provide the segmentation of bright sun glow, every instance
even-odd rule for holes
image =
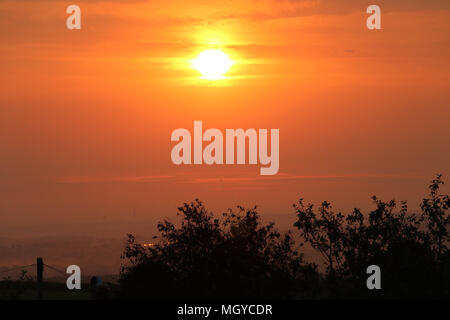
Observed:
[[[223,79],[225,78],[224,75],[234,63],[225,53],[220,50],[214,49],[210,49],[200,53],[196,59],[192,61],[192,67],[198,71],[203,75],[202,79],[214,80]]]

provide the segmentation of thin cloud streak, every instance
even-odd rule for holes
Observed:
[[[64,177],[57,179],[58,183],[94,183],[115,182],[127,182],[144,183],[166,181],[175,178],[175,176],[165,175],[156,175],[154,176],[70,176]]]
[[[233,184],[257,184],[263,182],[285,181],[306,180],[324,180],[347,179],[422,179],[427,177],[426,175],[408,174],[342,174],[320,175],[296,175],[281,173],[272,177],[261,176],[247,177],[192,177],[194,173],[185,173],[178,175],[159,175],[137,176],[70,176],[62,177],[57,179],[57,183],[100,183],[109,182],[142,183],[165,182],[191,183],[196,184],[214,184],[218,183]]]

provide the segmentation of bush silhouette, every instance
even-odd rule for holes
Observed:
[[[288,298],[297,293],[297,285],[316,272],[314,265],[303,263],[303,257],[294,248],[294,242],[290,234],[281,235],[272,224],[262,225],[255,208],[249,209],[237,206],[237,211],[230,210],[224,213],[222,219],[215,219],[198,199],[190,203],[186,203],[177,210],[182,219],[181,226],[177,228],[174,224],[168,221],[159,224],[160,241],[151,247],[144,247],[137,243],[133,235],[129,235],[123,258],[128,261],[128,265],[123,267],[120,280],[122,298]]]
[[[239,206],[224,213],[220,219],[213,216],[198,199],[177,208],[182,223],[178,226],[166,220],[158,225],[160,235],[152,246],[144,246],[138,243],[133,235],[129,235],[123,256],[123,263],[120,280],[120,298],[174,299],[199,298],[277,298],[281,299],[300,298],[383,298],[387,299],[422,298],[450,298],[450,252],[449,247],[450,235],[449,196],[439,194],[439,187],[443,184],[442,176],[438,175],[431,183],[429,196],[422,201],[420,214],[409,213],[406,202],[398,204],[393,200],[385,202],[373,197],[375,209],[364,215],[358,208],[346,215],[333,209],[330,203],[324,201],[316,212],[313,205],[307,204],[301,199],[294,206],[297,219],[294,224],[296,231],[283,234],[277,231],[273,223],[263,224],[255,207],[248,209]],[[380,266],[382,274],[382,290],[368,290],[366,286],[366,268],[372,264]],[[317,265],[307,262],[300,250],[304,244],[311,246],[323,259],[325,273],[319,273]]]
[[[326,269],[324,280],[327,284],[326,293],[332,298],[343,297],[353,298],[357,297],[412,298],[440,298],[449,297],[450,282],[448,280],[450,253],[448,247],[449,240],[450,220],[448,213],[449,199],[448,195],[438,195],[439,187],[443,182],[439,174],[429,187],[430,196],[422,201],[421,214],[408,213],[407,202],[402,202],[398,210],[395,200],[384,202],[375,197],[372,198],[376,206],[374,210],[365,215],[358,209],[345,216],[339,212],[334,212],[330,204],[325,201],[319,208],[317,214],[311,204],[304,205],[302,198],[294,205],[297,215],[297,220],[294,224],[304,242],[309,244],[323,256]],[[383,281],[383,291],[368,291],[365,285],[366,268],[374,263],[382,269]]]

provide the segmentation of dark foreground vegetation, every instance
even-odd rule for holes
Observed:
[[[37,300],[37,288],[36,279],[30,277],[26,279],[20,277],[17,279],[3,278],[0,282],[0,300]],[[45,281],[43,285],[43,300],[88,300],[92,297],[88,284],[82,283],[82,290],[68,290],[65,283],[59,282]]]
[[[255,208],[246,209],[242,207],[226,212],[219,218],[210,213],[198,199],[177,209],[182,219],[180,226],[166,220],[157,226],[160,234],[152,246],[144,246],[138,243],[133,235],[129,235],[123,257],[124,263],[121,271],[119,298],[132,299],[174,299],[205,298],[209,299],[236,298],[322,299],[374,298],[391,299],[417,298],[422,299],[450,299],[450,233],[449,196],[440,194],[438,189],[443,182],[439,174],[429,187],[430,193],[421,203],[419,213],[409,213],[405,201],[398,204],[393,200],[384,202],[373,196],[375,210],[364,214],[358,208],[347,214],[336,212],[328,202],[324,202],[317,209],[300,199],[294,206],[296,217],[293,232],[282,234],[276,230],[273,223],[263,224]],[[369,265],[378,265],[381,270],[382,290],[367,290],[366,283],[368,276],[366,270]],[[325,270],[320,272],[317,264],[306,261],[302,253],[304,246],[312,247],[323,259]]]

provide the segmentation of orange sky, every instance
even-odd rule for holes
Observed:
[[[263,214],[292,214],[291,205],[301,196],[313,202],[331,200],[337,208],[368,207],[370,195],[409,200],[415,205],[426,192],[427,182],[439,171],[449,180],[450,106],[450,1],[371,1],[382,9],[382,30],[372,31],[366,29],[366,1],[295,0],[191,1],[113,1],[19,1],[1,0],[0,5],[0,196],[1,234],[23,236],[35,225],[43,226],[37,233],[55,233],[54,226],[93,221],[115,224],[132,219],[138,222],[174,214],[177,204],[199,197],[212,209],[222,210],[238,204],[259,205]],[[259,166],[174,166],[170,159],[170,133],[178,127],[192,130],[193,120],[202,120],[205,128],[280,128],[280,170],[278,175],[265,177],[259,175]],[[186,63],[202,50],[218,46],[236,61],[224,82],[199,81],[199,74]],[[65,26],[66,6],[77,3],[82,9],[82,30],[68,31]]]

